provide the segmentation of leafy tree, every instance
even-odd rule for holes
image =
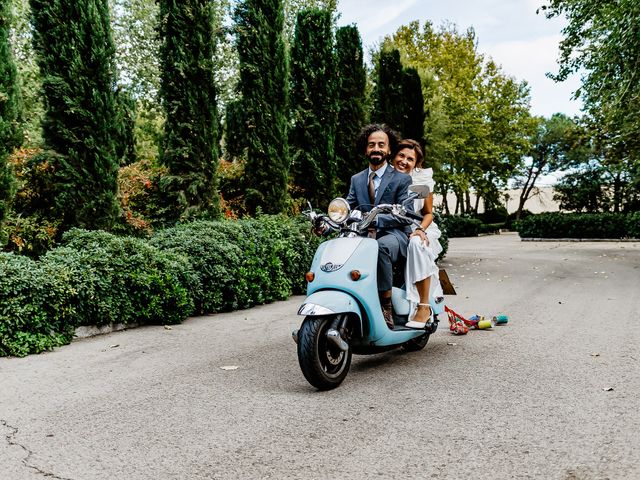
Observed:
[[[296,187],[301,191],[301,197],[310,201],[315,206],[325,206],[334,195],[336,178],[335,141],[337,117],[336,74],[330,11],[318,9],[302,10],[298,15],[294,39],[291,52],[291,103],[293,124],[290,136],[290,143],[292,155],[291,170]]]
[[[338,28],[336,32],[336,71],[339,78],[337,91],[338,111],[335,146],[337,176],[336,174],[337,190],[345,194],[349,184],[351,176],[365,168],[367,164],[360,154],[355,151],[355,141],[360,130],[366,122],[366,88],[367,78],[360,35],[356,26],[352,25]]]
[[[583,190],[579,173],[585,172],[584,182],[587,182],[590,175],[601,174],[601,185],[606,203],[600,202],[602,209],[608,209],[614,212],[624,212],[637,211],[640,207],[640,162],[632,163],[625,160],[618,144],[603,143],[599,134],[599,125],[593,123],[593,118],[585,115],[580,121],[573,133],[574,138],[572,148],[568,154],[569,168],[571,173],[566,176],[567,182],[576,182],[579,189]]]
[[[518,208],[516,212],[516,219],[519,219],[525,204],[535,190],[535,185],[540,176],[549,174],[567,167],[570,160],[568,156],[573,149],[576,136],[576,123],[564,114],[557,113],[548,119],[536,117],[537,128],[531,139],[532,146],[529,160],[523,165],[519,175],[516,179],[516,185],[522,189],[519,199]]]
[[[294,36],[297,18],[298,14],[305,9],[312,9],[317,8],[329,11],[333,19],[335,16],[337,8],[338,0],[283,0],[284,6],[284,30],[287,41],[292,40]]]
[[[159,63],[160,39],[158,35],[159,23],[159,3],[155,0],[109,0],[112,16],[112,25],[114,38],[116,46],[116,63],[118,70],[119,84],[125,86],[135,100],[156,103],[160,84],[160,67]]]
[[[522,164],[523,158],[531,149],[530,140],[535,130],[535,121],[529,113],[529,86],[524,82],[518,82],[513,78],[503,74],[493,61],[487,61],[483,68],[479,90],[480,106],[484,116],[485,134],[483,147],[478,159],[478,166],[482,172],[472,178],[471,183],[476,193],[476,203],[472,211],[477,214],[479,198],[483,198],[485,211],[495,208],[502,202],[500,190],[506,187],[507,182]]]
[[[14,180],[13,175],[7,164],[7,156],[13,149],[21,144],[23,139],[21,122],[22,116],[22,100],[17,75],[17,71],[9,42],[10,0],[0,0],[0,225],[3,221],[14,191]]]
[[[24,133],[24,146],[29,147],[40,146],[42,142],[41,121],[44,115],[44,106],[41,87],[42,81],[33,46],[33,39],[30,21],[30,9],[29,0],[12,0],[10,3],[13,8],[13,14],[10,18],[11,24],[10,41],[18,71],[19,83],[23,101]]]
[[[213,7],[215,11],[214,18],[215,20],[216,48],[214,56],[215,74],[215,79],[218,90],[218,96],[220,111],[222,113],[226,112],[226,107],[232,102],[238,100],[238,95],[237,86],[239,78],[239,62],[238,53],[235,47],[234,27],[231,25],[235,0],[216,0]]]
[[[426,164],[434,167],[438,190],[443,195],[445,212],[450,213],[447,192],[452,191],[456,194],[455,213],[472,212],[478,208],[470,203],[471,188],[490,205],[498,202],[498,186],[504,185],[528,148],[527,137],[532,128],[529,116],[529,91],[525,82],[519,83],[506,75],[493,63],[477,52],[477,41],[473,28],[460,33],[454,25],[445,25],[436,30],[429,21],[422,26],[417,21],[401,27],[383,42],[383,48],[399,50],[402,63],[417,70],[422,78],[425,114],[424,133]]]
[[[172,0],[162,0],[160,4],[161,26],[161,76],[160,93],[166,116],[161,158],[161,163],[168,167],[170,173],[161,180],[161,188],[166,194],[170,209],[168,214],[170,220],[213,217],[218,214],[219,202],[217,191],[216,171],[218,163],[219,130],[213,67],[214,42],[213,25],[213,3],[209,0],[191,0],[179,2]]]
[[[234,14],[240,74],[238,88],[242,98],[247,136],[247,160],[245,174],[246,189],[245,202],[248,210],[253,213],[260,209],[266,213],[279,213],[284,209],[289,172],[288,146],[287,142],[288,64],[283,33],[284,16],[282,3],[278,0],[243,0],[237,6]]]
[[[387,42],[401,51],[406,64],[426,73],[426,86],[425,157],[428,165],[437,164],[441,167],[436,176],[438,189],[444,195],[445,211],[449,210],[446,193],[450,188],[456,195],[456,213],[464,211],[465,201],[464,194],[469,191],[473,177],[481,174],[477,160],[484,146],[483,116],[479,100],[478,86],[484,58],[476,52],[476,37],[472,28],[461,34],[455,27],[447,26],[437,32],[428,21],[421,30],[419,22],[413,22],[407,26],[401,27]]]
[[[635,0],[549,0],[540,8],[548,18],[563,16],[569,21],[563,31],[564,38],[560,45],[559,72],[551,77],[558,81],[564,81],[570,74],[581,72],[582,86],[574,95],[583,99],[584,109],[599,127],[599,141],[616,150],[618,158],[628,162],[627,170],[633,170],[633,165],[640,157],[640,82],[638,75],[640,64],[640,3]]]
[[[59,154],[50,158],[57,159],[58,190],[54,202],[66,225],[93,229],[110,228],[119,212],[116,196],[118,163],[117,152],[121,129],[118,124],[115,59],[115,51],[111,30],[107,0],[61,0],[53,2],[42,0],[31,0],[34,45],[42,77],[46,109],[42,125],[46,146]]]
[[[581,212],[581,211],[590,212],[607,211],[609,208],[609,199],[607,195],[607,188],[606,173],[602,167],[597,164],[586,164],[586,168],[566,174],[554,187],[554,201],[559,201],[561,210]]]

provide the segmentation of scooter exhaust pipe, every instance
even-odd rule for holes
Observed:
[[[326,334],[327,339],[330,341],[338,348],[345,353],[349,347],[347,343],[341,337],[339,332],[335,329],[329,329]]]
[[[299,330],[297,329],[295,330],[293,330],[291,334],[292,336],[293,341],[297,344],[298,344],[298,334]]]

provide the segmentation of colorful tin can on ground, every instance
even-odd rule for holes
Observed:
[[[489,329],[493,327],[494,323],[492,319],[485,319],[483,318],[482,320],[478,321],[477,326],[478,329]]]
[[[493,317],[493,320],[496,325],[502,325],[507,324],[509,319],[507,315],[498,315]]]

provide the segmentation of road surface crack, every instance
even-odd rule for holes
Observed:
[[[9,446],[15,446],[21,448],[27,455],[21,460],[24,466],[35,471],[40,474],[46,477],[58,480],[73,480],[66,477],[61,477],[54,474],[55,473],[48,472],[30,463],[29,460],[33,453],[29,448],[17,442],[15,438],[18,432],[18,428],[8,424],[6,420],[0,419],[0,424],[8,429],[12,432],[4,436]]]

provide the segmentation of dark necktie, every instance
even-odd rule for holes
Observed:
[[[376,174],[375,172],[371,172],[369,178],[368,189],[370,201],[370,204],[373,206],[375,202],[375,193],[374,178]]]
[[[374,182],[375,172],[371,172],[369,178],[368,189],[370,201],[371,206],[373,207],[375,200],[375,189]],[[376,239],[376,231],[375,227],[370,226],[368,229],[368,234],[369,238]]]

